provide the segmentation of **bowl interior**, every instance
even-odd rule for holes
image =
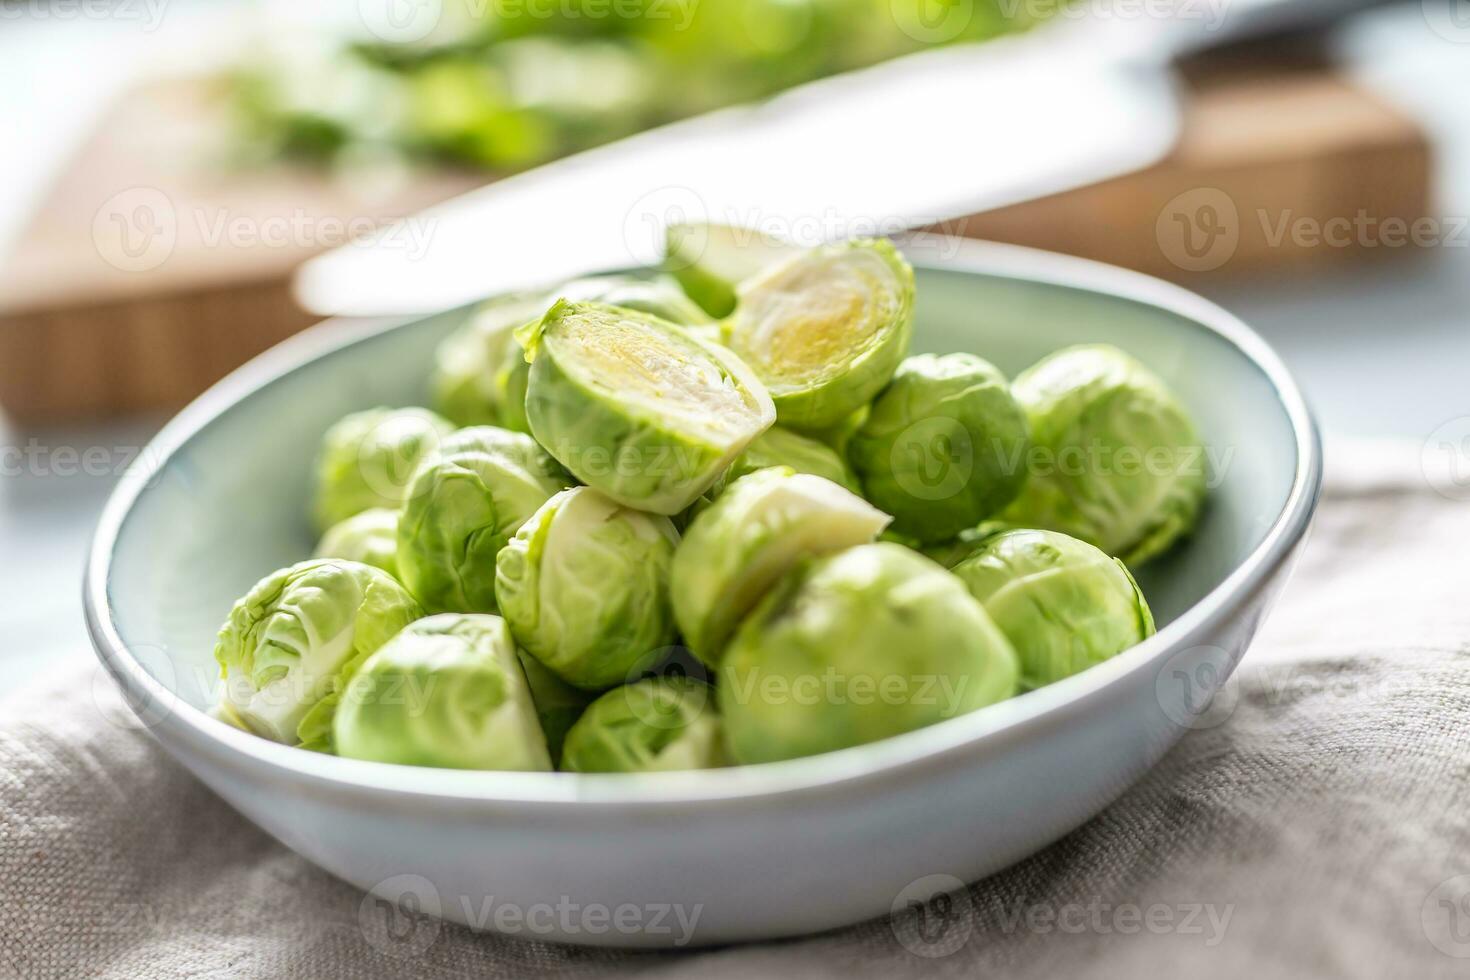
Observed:
[[[234,375],[189,410],[192,418],[212,416],[158,465],[121,521],[105,588],[116,633],[148,672],[181,700],[203,709],[214,702],[219,676],[212,657],[214,637],[234,601],[265,573],[308,556],[315,540],[307,515],[311,463],[322,431],[347,412],[376,405],[423,404],[435,343],[467,319],[462,309],[378,331],[330,324],[290,342]],[[1211,494],[1198,532],[1172,552],[1136,571],[1162,628],[1224,580],[1263,539],[1282,511],[1298,469],[1297,435],[1271,379],[1236,343],[1197,321],[1187,294],[1118,272],[1119,281],[1144,285],[1117,296],[1097,270],[1063,284],[993,269],[993,262],[952,260],[933,267],[918,266],[916,352],[972,351],[991,360],[1010,376],[1060,346],[1089,342],[1111,342],[1134,354],[1170,383],[1194,414],[1208,448]],[[1161,290],[1169,309],[1149,301],[1153,289]]]

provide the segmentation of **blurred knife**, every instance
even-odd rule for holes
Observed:
[[[1156,5],[1129,5],[1110,17],[1066,21],[1016,37],[938,49],[801,86],[758,106],[727,109],[663,127],[507,178],[428,210],[365,241],[307,261],[296,277],[297,300],[316,315],[370,316],[430,313],[504,291],[545,285],[593,271],[653,264],[661,258],[663,228],[676,221],[708,221],[753,228],[804,244],[859,235],[894,234],[1104,180],[1154,163],[1176,143],[1180,109],[1172,66],[1179,56],[1266,34],[1315,26],[1373,4],[1373,0],[1176,0],[1167,16],[1127,17],[1123,10],[1155,12]]]

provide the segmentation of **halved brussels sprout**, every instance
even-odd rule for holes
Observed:
[[[781,577],[802,560],[870,542],[882,531],[891,518],[834,482],[784,467],[763,469],[735,481],[705,510],[692,521],[674,555],[671,594],[676,621],[688,647],[705,663],[717,666],[726,643],[740,621]]]
[[[454,426],[436,413],[421,408],[379,408],[349,414],[329,428],[324,437],[315,466],[314,513],[319,532],[371,507],[396,508],[402,503],[408,486],[420,462],[436,449],[440,441],[454,430]]]
[[[728,325],[729,347],[749,365],[770,391],[781,424],[799,429],[821,429],[838,425],[882,391],[909,350],[915,287],[912,269],[892,245],[885,240],[862,240],[807,251],[775,266],[740,285],[738,305]]]
[[[568,684],[533,656],[518,647],[517,652],[546,741],[553,765],[559,765],[565,738],[569,730],[595,698],[596,694]]]
[[[1091,545],[1055,531],[1020,529],[999,532],[981,540],[972,553],[952,570],[984,607],[1018,652],[1023,687],[1034,688],[1065,678],[1133,646],[1154,633],[1154,620],[1144,597],[1124,564]]]
[[[714,708],[714,692],[707,684],[689,677],[653,677],[608,691],[596,700],[568,733],[561,765],[563,770],[586,773],[616,773],[670,771],[716,768],[724,764],[720,724]]]
[[[678,536],[669,519],[623,507],[590,487],[578,487],[555,494],[533,515],[499,554],[494,585],[500,607],[518,641],[531,654],[572,685],[597,690],[622,683],[657,661],[673,641],[674,625],[668,597],[669,572]]]
[[[1050,355],[1015,378],[1012,390],[1028,417],[1034,445],[1027,488],[1001,516],[1015,525],[1053,529],[1077,537],[1134,566],[1161,552],[1194,527],[1204,497],[1206,476],[1202,446],[1186,410],[1160,379],[1128,354],[1106,344],[1071,347]]]
[[[362,563],[333,559],[317,559],[299,563],[266,576],[235,604],[219,632],[214,652],[224,683],[223,698],[233,716],[257,734],[289,745],[304,740],[297,730],[310,709],[335,691],[341,674],[424,614],[415,599],[386,572]]]
[[[806,473],[829,480],[856,494],[861,494],[861,486],[854,472],[837,452],[824,443],[779,426],[774,426],[757,437],[731,465],[712,489],[716,495],[723,487],[748,474],[771,467],[788,467],[798,473]]]
[[[993,365],[971,354],[923,355],[905,359],[849,447],[849,455],[870,501],[894,515],[894,529],[925,543],[944,541],[1001,510],[1015,498],[1025,482],[1029,441],[1026,417],[1012,395],[1005,377]]]
[[[571,481],[564,472],[530,437],[491,426],[463,429],[444,441],[439,452],[421,466],[410,488],[398,526],[397,563],[401,580],[431,612],[486,612],[495,610],[494,573],[496,554],[542,503]]]
[[[774,410],[763,386],[740,360],[725,349],[697,341],[679,326],[647,314],[602,304],[557,302],[535,326],[518,335],[533,361],[525,404],[531,429],[539,442],[583,482],[626,506],[666,515],[677,514],[704,492],[747,445],[774,422]]]
[[[1019,667],[1011,644],[958,579],[921,555],[893,543],[876,543],[852,548],[793,570],[745,619],[727,648],[719,672],[718,697],[730,754],[741,764],[796,758],[862,744],[929,725],[1013,696]]]
[[[437,348],[431,386],[435,408],[458,426],[498,424],[501,416],[502,390],[496,383],[497,376],[506,369],[511,359],[522,355],[513,335],[515,329],[541,315],[548,302],[541,294],[513,294],[486,301],[476,311],[469,324],[447,337]]]
[[[314,558],[335,558],[363,563],[379,568],[396,577],[397,573],[396,550],[396,537],[398,522],[398,511],[384,508],[374,508],[355,515],[329,528],[318,543]]]
[[[343,757],[408,765],[479,770],[549,771],[553,765],[511,634],[500,616],[445,614],[417,620],[366,659],[348,682],[337,707],[333,727],[336,752]]]
[[[666,267],[690,298],[712,316],[722,318],[728,316],[736,307],[736,286],[765,268],[798,252],[797,246],[777,241],[755,230],[716,224],[671,224],[666,231]]]

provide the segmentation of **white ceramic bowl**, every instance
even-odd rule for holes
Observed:
[[[1104,340],[1128,349],[1165,378],[1188,404],[1215,456],[1209,507],[1195,536],[1139,575],[1162,628],[1151,640],[1068,680],[918,732],[830,755],[741,769],[632,777],[449,771],[390,766],[312,754],[250,736],[212,720],[214,634],[235,599],[265,573],[304,557],[313,543],[306,517],[309,464],[321,432],[343,413],[376,404],[422,404],[433,345],[464,318],[463,310],[409,323],[319,326],[261,356],[214,387],[168,425],[147,451],[154,468],[129,474],[109,501],[97,531],[84,586],[87,621],[99,656],[166,749],[247,817],[306,858],[361,887],[470,925],[600,946],[699,944],[795,935],[880,915],[942,874],[970,882],[1018,860],[1081,824],[1127,788],[1188,729],[1204,695],[1232,671],[1278,592],[1310,520],[1320,485],[1320,442],[1298,389],[1268,346],[1233,316],[1182,289],[1103,265],[1010,247],[944,241],[918,265],[917,351],[977,351],[1011,374],[1064,344]],[[617,925],[600,916],[631,906]]]

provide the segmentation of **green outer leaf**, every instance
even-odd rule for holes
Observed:
[[[671,598],[679,629],[691,651],[709,666],[717,666],[728,638],[742,619],[778,580],[801,561],[872,541],[888,522],[889,517],[845,489],[828,480],[780,467],[764,469],[737,480],[707,509],[694,518],[673,557]]]
[[[952,571],[984,606],[1015,648],[1020,660],[1022,686],[1033,689],[1062,679],[1121,653],[1154,633],[1154,623],[1147,602],[1125,565],[1092,545],[1058,532],[1017,528],[992,535]]]
[[[912,333],[915,287],[912,267],[887,240],[861,240],[809,250],[776,265],[740,286],[738,305],[728,324],[729,347],[745,360],[770,391],[781,425],[804,430],[827,429],[840,424],[882,391],[907,353]],[[857,315],[873,320],[871,337],[860,343],[859,322],[812,321],[813,299],[819,292],[830,268],[846,266],[857,252],[876,256],[896,280],[896,292],[874,279]],[[772,369],[769,362],[782,345],[827,348],[827,355],[798,380]]]
[[[590,487],[580,487],[558,493],[533,515],[500,554],[496,571],[496,589],[501,609],[520,645],[568,683],[587,689],[601,689],[625,682],[663,657],[674,638],[674,625],[668,597],[670,568],[678,536],[668,519],[622,507]]]
[[[764,388],[730,351],[698,341],[676,325],[648,315],[602,305],[557,302],[539,323],[517,335],[532,358],[526,406],[531,429],[540,443],[583,482],[626,506],[665,515],[678,514],[714,483],[731,460],[774,421],[774,412]],[[685,348],[691,358],[704,358],[743,396],[751,414],[749,423],[722,440],[676,430],[669,420],[619,398],[616,392],[598,389],[584,379],[599,376],[598,365],[575,363],[577,355],[559,349],[558,336],[565,322],[577,317],[610,315],[638,325]]]
[[[333,740],[338,753],[344,757],[409,765],[481,770],[545,771],[551,769],[551,758],[513,640],[503,620],[494,615],[446,614],[418,620],[365,659],[345,686],[332,723]]]
[[[892,381],[872,405],[871,413],[849,446],[849,457],[861,477],[867,498],[894,516],[894,530],[926,543],[945,541],[1000,511],[1020,493],[1027,477],[1025,467],[1030,446],[1027,418],[1011,394],[1006,378],[991,363],[968,353],[940,355],[925,354],[907,358],[899,367]]]
[[[313,507],[319,532],[365,510],[379,507],[398,508],[417,465],[436,449],[438,442],[454,430],[452,423],[436,414],[421,408],[388,409],[378,408],[349,414],[327,429],[314,468]]]
[[[1164,551],[1195,526],[1206,492],[1203,448],[1185,409],[1159,378],[1129,355],[1109,345],[1086,345],[1057,351],[1019,375],[1011,387],[1029,420],[1033,442],[1045,466],[1032,465],[1026,490],[1000,517],[1018,526],[1050,528],[1081,539],[1134,566]],[[1147,460],[1153,455],[1153,461],[1135,466],[1123,451]]]
[[[795,569],[747,616],[728,647],[719,671],[718,697],[732,759],[744,764],[807,756],[862,744],[919,728],[1013,696],[1019,669],[1010,643],[960,581],[929,560],[895,543],[878,543],[855,547]]]
[[[654,677],[608,691],[593,702],[567,735],[562,763],[563,770],[583,773],[644,772],[713,768],[725,765],[719,720],[714,709],[714,693],[706,683],[686,677]]]

